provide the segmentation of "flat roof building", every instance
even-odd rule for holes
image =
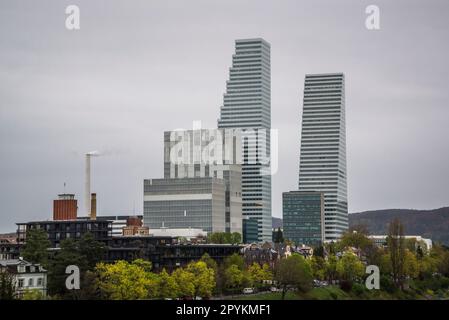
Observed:
[[[294,242],[296,245],[300,245],[304,244],[309,245],[318,245],[323,243],[325,235],[323,226],[324,222],[324,194],[321,192],[311,192],[291,191],[283,193],[283,237]]]
[[[144,180],[144,225],[152,229],[157,229],[162,227],[173,228],[194,228],[201,229],[207,232],[225,232],[225,190],[226,188],[224,180],[215,178],[208,177],[198,178],[162,179],[152,179]]]

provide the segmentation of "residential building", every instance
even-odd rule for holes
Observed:
[[[77,220],[51,221],[38,221],[23,223],[17,223],[18,228],[17,231],[17,240],[19,244],[24,244],[26,241],[27,232],[34,229],[42,229],[46,231],[52,247],[57,248],[59,247],[61,241],[65,239],[73,239],[77,240],[82,238],[88,232],[92,234],[95,240],[99,241],[106,240],[112,236],[112,225],[111,221],[91,220],[90,219],[82,220]]]
[[[318,191],[324,193],[325,209],[325,241],[337,240],[348,228],[347,180],[346,159],[345,99],[345,79],[343,73],[333,73],[331,74],[309,74],[305,76],[301,140],[299,175],[299,191]]]
[[[325,208],[324,193],[311,191],[307,192],[295,191],[283,192],[283,238],[294,242],[297,245],[319,245],[323,243],[325,235],[323,226],[324,220],[324,212]]]
[[[17,242],[17,234],[14,233],[10,234],[0,235],[0,260],[9,260],[18,259],[20,254],[19,249],[20,246]]]
[[[272,224],[271,213],[271,147],[270,143],[271,115],[271,78],[270,55],[270,44],[262,38],[235,40],[235,53],[232,58],[232,66],[229,71],[229,79],[226,84],[226,91],[218,122],[218,128],[224,128],[241,129],[243,162],[242,167],[242,190],[243,216],[258,220],[258,242],[271,241],[271,228]]]
[[[13,282],[15,286],[16,296],[20,298],[28,290],[34,290],[38,291],[45,297],[47,294],[47,271],[39,264],[34,264],[26,261],[21,258],[17,259],[7,260],[0,260],[0,272],[8,272],[13,278]]]

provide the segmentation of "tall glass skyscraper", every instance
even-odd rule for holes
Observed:
[[[235,40],[235,53],[232,60],[232,65],[224,96],[224,102],[221,108],[218,128],[242,128],[242,136],[243,162],[242,167],[242,211],[243,215],[258,222],[258,241],[272,241],[271,188],[270,153],[271,105],[271,78],[270,55],[270,44],[261,38],[251,39]]]
[[[325,203],[325,241],[337,240],[348,227],[347,182],[346,159],[345,99],[344,73],[334,74],[314,74],[306,75],[305,79],[303,109],[299,176],[299,191],[319,191],[324,193]]]

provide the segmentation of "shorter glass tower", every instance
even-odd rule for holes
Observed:
[[[321,192],[311,192],[292,191],[283,193],[283,226],[284,238],[294,242],[297,245],[319,245],[323,243],[324,239],[324,229],[323,225],[324,219],[324,194]]]

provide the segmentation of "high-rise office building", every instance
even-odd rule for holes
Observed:
[[[284,238],[293,241],[296,245],[300,245],[304,244],[309,245],[319,245],[323,243],[324,239],[324,230],[323,226],[324,218],[324,194],[321,192],[311,192],[291,191],[283,193],[283,234]]]
[[[345,117],[345,87],[344,74],[340,73],[332,74],[310,74],[305,77],[303,108],[299,175],[299,191],[319,191],[324,193],[325,203],[325,241],[337,240],[348,228],[347,180],[346,161],[346,140]]]
[[[164,134],[164,179],[171,179],[205,177],[211,177],[224,180],[226,189],[225,192],[226,206],[225,210],[226,232],[237,232],[242,234],[242,205],[241,182],[241,139],[238,129],[196,129],[191,130],[166,131]]]
[[[232,58],[232,66],[230,70],[229,79],[226,84],[226,91],[218,122],[218,128],[242,128],[242,148],[243,152],[242,179],[243,216],[257,220],[258,224],[258,241],[271,241],[272,237],[271,194],[270,147],[271,112],[271,89],[270,44],[261,38],[251,39],[235,40],[235,53]]]

